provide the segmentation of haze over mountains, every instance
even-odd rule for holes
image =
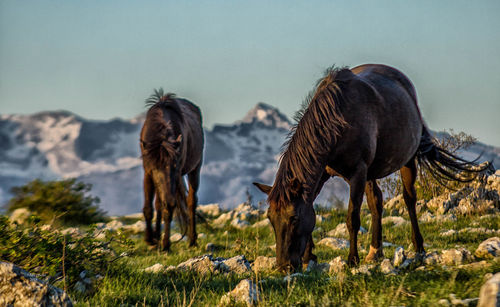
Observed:
[[[101,199],[100,206],[110,214],[127,214],[141,211],[143,202],[142,185],[143,172],[139,149],[139,134],[144,118],[144,113],[130,120],[116,119],[105,121],[88,120],[66,111],[50,111],[27,115],[0,115],[0,200],[0,204],[5,204],[11,196],[9,192],[11,187],[24,184],[36,178],[48,180],[53,179],[75,177],[94,186],[91,193]],[[219,203],[226,208],[232,208],[247,199],[247,191],[257,201],[264,199],[264,195],[255,189],[250,183],[257,181],[272,184],[277,168],[281,147],[292,124],[286,116],[270,105],[258,103],[244,118],[229,125],[216,125],[211,129],[205,129],[205,151],[199,195],[199,203]],[[500,149],[479,143],[473,146],[462,154],[469,159],[483,153],[482,160],[493,160],[497,167],[500,162]],[[328,182],[316,202],[323,203],[334,195],[342,200],[346,199],[347,187],[341,180],[337,179]]]

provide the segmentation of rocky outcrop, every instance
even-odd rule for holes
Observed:
[[[498,237],[492,237],[482,242],[478,247],[475,252],[475,256],[479,258],[489,258],[500,257],[500,238]]]
[[[480,296],[479,298],[478,307],[496,307],[500,306],[500,273],[496,273],[494,276],[487,280],[487,282],[480,288]]]
[[[63,306],[73,306],[69,297],[64,291],[49,284],[37,278],[33,275],[19,267],[11,263],[4,262],[0,262],[0,306],[52,306],[56,307]]]

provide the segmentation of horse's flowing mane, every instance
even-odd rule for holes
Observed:
[[[299,181],[306,194],[311,193],[318,179],[316,177],[321,173],[319,167],[324,167],[326,157],[331,150],[342,130],[347,124],[342,115],[340,109],[345,100],[341,92],[345,82],[338,79],[339,74],[349,69],[343,67],[339,68],[332,66],[326,70],[324,75],[318,82],[302,104],[302,108],[295,114],[294,119],[298,122],[292,128],[284,145],[280,161],[280,166],[277,173],[274,186],[269,195],[268,200],[277,204],[278,208],[291,201],[293,196],[289,185],[294,178]]]
[[[179,105],[176,100],[176,95],[172,93],[164,94],[163,89],[161,88],[158,90],[155,89],[153,94],[146,100],[146,106],[150,107],[147,113],[146,120],[144,125],[148,128],[141,141],[143,148],[142,159],[156,168],[163,168],[171,162],[177,151],[176,136],[174,124],[170,119],[167,123],[164,118],[164,112],[173,112],[181,121],[175,124],[181,124],[183,116]]]

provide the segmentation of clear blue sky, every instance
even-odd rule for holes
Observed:
[[[416,86],[423,114],[430,127],[435,130],[451,128],[469,133],[490,144],[500,146],[500,1],[399,1],[144,1],[0,0],[0,113],[30,113],[42,110],[67,109],[87,118],[104,119],[115,117],[130,118],[144,111],[143,102],[154,88],[160,87],[192,100],[202,108],[207,128],[216,123],[228,123],[240,118],[257,102],[262,101],[278,107],[288,115],[292,115],[323,70],[332,64],[353,66],[364,63],[383,63],[395,66],[407,74]]]

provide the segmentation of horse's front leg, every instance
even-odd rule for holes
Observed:
[[[164,232],[164,236],[162,244],[162,250],[168,252],[170,251],[170,227],[172,219],[173,211],[173,207],[169,204],[165,204],[163,207],[163,215],[165,228]]]
[[[150,173],[145,172],[144,177],[144,203],[143,212],[145,219],[146,226],[145,233],[145,241],[151,245],[155,244],[153,237],[152,224],[152,218],[153,214],[152,203],[155,191],[153,181]]]
[[[384,258],[383,252],[382,239],[382,226],[381,222],[383,210],[382,193],[380,189],[377,184],[376,180],[372,180],[366,183],[365,191],[367,198],[367,202],[371,213],[372,221],[372,237],[369,254],[367,256],[365,260],[368,262],[376,261]]]
[[[350,250],[348,258],[348,264],[351,266],[355,266],[359,264],[359,258],[357,246],[357,236],[359,231],[360,225],[360,210],[362,202],[366,181],[366,167],[360,168],[359,168],[357,173],[352,176],[349,181],[350,189],[350,197],[348,210],[347,217],[347,227],[349,232],[350,238]]]

